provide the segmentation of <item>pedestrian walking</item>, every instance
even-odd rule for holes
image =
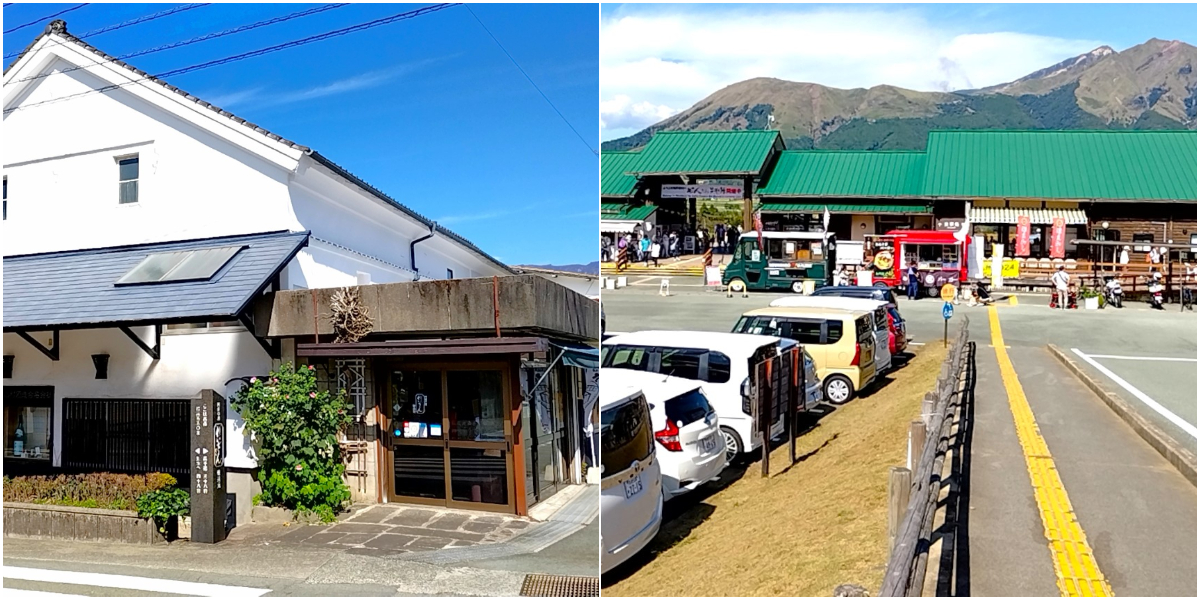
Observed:
[[[650,257],[652,258],[655,267],[659,267],[659,258],[661,251],[662,247],[661,243],[655,242],[651,244],[650,251]]]
[[[919,289],[917,263],[912,260],[906,270],[907,280],[907,293],[908,299],[913,300],[918,299]]]
[[[1124,265],[1128,265],[1130,258],[1129,252],[1131,247],[1127,245],[1122,248],[1120,253],[1119,260],[1119,264]]]
[[[644,261],[645,266],[649,267],[649,255],[652,241],[648,235],[644,235],[639,242],[639,260]]]
[[[726,228],[724,223],[718,223],[715,228],[715,237],[714,241],[718,252],[723,254],[725,253],[726,235]]]
[[[1064,265],[1059,265],[1056,272],[1052,275],[1051,280],[1055,288],[1057,296],[1057,304],[1059,309],[1068,309],[1068,294],[1070,282],[1070,276],[1064,269]]]
[[[1161,260],[1161,254],[1158,248],[1152,246],[1148,254],[1148,259],[1150,263],[1155,264],[1159,264]]]

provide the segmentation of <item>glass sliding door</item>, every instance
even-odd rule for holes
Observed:
[[[415,368],[392,367],[389,371],[389,433],[391,463],[389,499],[399,502],[410,502],[509,512],[514,510],[512,471],[512,427],[508,421],[511,403],[507,366],[501,363],[471,363],[467,364],[425,365]]]

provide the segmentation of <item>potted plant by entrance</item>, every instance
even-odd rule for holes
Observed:
[[[1102,295],[1099,290],[1088,287],[1082,287],[1080,291],[1080,296],[1083,300],[1084,309],[1091,310],[1101,309],[1103,300]]]

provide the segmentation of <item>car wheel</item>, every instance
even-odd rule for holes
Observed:
[[[726,427],[721,427],[720,430],[725,446],[725,457],[728,464],[733,462],[743,453],[743,446],[739,436],[734,430]]]
[[[878,281],[873,284],[874,287],[884,289],[889,289],[889,285],[886,282],[882,281]]]
[[[793,293],[802,294],[804,291],[804,287],[803,282],[799,281],[791,283],[791,290]]]
[[[824,395],[826,400],[832,404],[839,405],[846,403],[853,397],[854,391],[853,386],[849,379],[840,375],[832,375],[824,382]]]
[[[729,283],[729,289],[734,292],[740,293],[744,291],[746,287],[745,282],[739,278],[733,278]]]

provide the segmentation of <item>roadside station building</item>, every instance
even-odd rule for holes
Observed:
[[[663,197],[661,186],[701,176],[742,179],[745,197],[756,199],[764,229],[784,231],[819,231],[826,208],[831,214],[829,226],[839,240],[858,241],[869,235],[904,229],[958,230],[967,222],[970,234],[991,249],[991,244],[1003,244],[1007,258],[1016,255],[1018,222],[1029,219],[1029,253],[1020,260],[1038,268],[1051,268],[1050,236],[1056,219],[1064,226],[1065,247],[1062,258],[1073,261],[1116,262],[1111,250],[1102,255],[1099,244],[1072,244],[1074,240],[1128,243],[1141,261],[1152,246],[1177,246],[1171,256],[1193,255],[1197,230],[1196,203],[1196,131],[968,131],[931,131],[925,151],[877,151],[781,150],[774,131],[659,132],[629,163],[602,162],[603,178],[616,177],[612,169],[624,169],[624,188],[634,187],[630,195],[663,209],[673,201]]]
[[[322,354],[330,312],[307,316],[307,330],[271,330],[284,297],[303,303],[347,285],[386,304],[371,304],[374,330],[363,343],[402,341],[406,348],[436,348],[413,381],[453,386],[439,398],[443,433],[452,435],[451,419],[499,419],[506,437],[444,441],[440,472],[432,461],[421,464],[423,482],[445,481],[444,501],[518,513],[580,479],[583,375],[570,356],[588,354],[579,344],[597,339],[595,302],[537,276],[522,276],[464,238],[400,203],[309,147],[287,140],[115,59],[68,33],[65,22],[55,20],[4,73],[4,219],[0,227],[4,258],[4,468],[9,474],[102,471],[171,473],[188,486],[188,401],[206,388],[230,399],[250,377],[265,375],[284,360],[324,361],[326,385],[342,386],[356,401],[358,431],[346,432],[351,484],[357,501],[400,501],[389,473],[363,471],[364,452],[377,457],[371,469],[392,468],[382,457],[398,436],[384,429],[392,366],[372,350],[347,356]],[[239,523],[248,521],[256,487],[254,450],[237,414],[228,410],[225,465]],[[540,384],[546,392],[528,403],[517,390],[524,373],[548,373]],[[387,329],[391,320],[424,313],[426,326]],[[490,341],[467,344],[450,340],[481,335],[474,323],[486,316]],[[292,338],[304,333],[318,350],[301,352]],[[486,303],[472,303],[468,289],[487,287]],[[534,321],[516,317],[536,304],[543,312]],[[469,363],[475,365],[471,376],[444,378]],[[371,296],[375,289],[417,291]],[[13,439],[18,423],[25,427],[22,444]]]

